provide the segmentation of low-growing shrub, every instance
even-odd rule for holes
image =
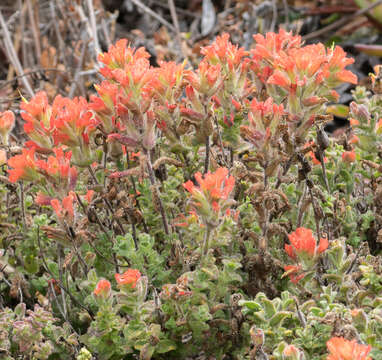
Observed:
[[[122,39],[98,57],[103,81],[94,85],[97,93],[85,98],[48,97],[45,91],[23,101],[20,106],[27,141],[20,148],[9,136],[15,122],[14,113],[7,111],[0,116],[1,156],[1,272],[0,351],[4,359],[288,359],[364,360],[382,358],[382,264],[380,255],[382,234],[382,191],[381,174],[382,82],[378,67],[372,77],[372,89],[356,87],[350,107],[334,105],[340,100],[335,88],[345,82],[357,85],[357,77],[345,67],[353,63],[340,46],[304,45],[300,37],[283,31],[254,36],[254,44],[250,52],[231,43],[226,33],[201,50],[204,57],[197,66],[162,62],[157,66],[150,65],[148,53],[143,48],[133,49]],[[323,129],[332,118],[333,108],[349,117],[352,125],[330,139]]]

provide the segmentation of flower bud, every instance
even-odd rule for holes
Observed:
[[[351,314],[353,321],[353,323],[357,329],[364,331],[366,328],[368,324],[368,319],[367,315],[363,309],[353,309],[352,311],[351,309]]]
[[[265,339],[264,331],[261,329],[257,329],[256,326],[252,326],[249,332],[251,337],[252,342],[255,347],[256,348],[260,348],[263,346]]]
[[[284,348],[283,355],[283,360],[300,360],[301,358],[301,352],[298,348],[293,345],[288,345]]]
[[[8,136],[9,132],[13,129],[15,122],[15,116],[13,112],[11,111],[6,111],[2,113],[0,113],[0,134],[2,138],[4,145],[8,145]]]
[[[350,151],[346,151],[342,153],[342,159],[345,163],[349,164],[355,162],[356,158],[356,154],[354,150]]]
[[[352,113],[353,114],[360,119],[360,120],[368,123],[370,119],[370,114],[367,107],[363,104],[358,104],[353,101],[354,102],[350,103],[350,109]]]
[[[98,298],[107,299],[110,295],[111,289],[111,285],[109,281],[104,279],[103,279],[98,282],[96,287],[93,293]]]
[[[327,99],[322,97],[315,96],[311,96],[311,97],[303,99],[302,102],[303,105],[308,107],[313,106],[320,105],[327,102]]]

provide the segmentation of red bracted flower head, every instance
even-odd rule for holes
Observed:
[[[167,101],[173,103],[181,95],[182,89],[184,69],[186,63],[179,64],[179,65],[174,62],[160,62],[160,67],[153,69],[152,77],[149,88],[155,98],[157,98],[163,105]]]
[[[302,228],[297,228],[295,232],[291,233],[288,237],[291,245],[285,244],[285,250],[289,257],[295,260],[298,257],[304,259],[313,259],[320,254],[326,250],[329,244],[327,238],[322,238],[317,246],[316,240],[313,236],[312,230],[300,227]]]
[[[17,155],[13,157],[8,160],[8,165],[14,169],[8,170],[9,174],[9,180],[14,183],[19,180],[23,180],[30,181],[36,180],[39,178],[38,171],[37,173],[38,167],[36,162],[35,153],[35,147],[30,149],[23,149],[21,155]]]
[[[69,195],[63,198],[62,202],[59,201],[61,200],[55,199],[51,200],[50,204],[54,210],[59,220],[63,220],[65,219],[69,225],[72,225],[74,221],[74,202],[76,198],[75,194],[72,192],[70,192]]]
[[[129,269],[122,274],[122,275],[117,273],[116,275],[115,273],[115,278],[119,286],[127,285],[132,288],[135,288],[138,280],[140,279],[141,275],[142,274],[138,271],[140,270],[133,269]]]
[[[39,92],[28,102],[24,97],[20,107],[22,111],[21,116],[26,122],[24,125],[24,130],[35,145],[38,152],[50,153],[49,152],[53,145],[52,134],[54,130],[54,123],[51,116],[52,112],[52,109],[48,102],[48,98],[46,92]]]
[[[305,275],[302,270],[302,266],[300,265],[286,265],[288,266],[284,266],[285,273],[283,276],[283,277],[287,275],[288,275],[292,283],[296,284],[302,279],[306,276]]]
[[[354,150],[350,151],[346,151],[342,153],[342,159],[344,162],[349,164],[355,162],[356,160],[356,154]]]
[[[126,65],[139,59],[148,59],[150,56],[143,47],[137,49],[133,48],[127,46],[128,40],[126,39],[120,39],[115,45],[111,45],[106,53],[99,54],[98,60],[106,65],[108,69],[122,68]],[[106,77],[107,73],[102,73],[105,68],[101,69],[101,73]]]
[[[57,179],[57,185],[61,185],[66,184],[67,190],[73,190],[77,180],[77,169],[74,167],[70,167],[70,160],[72,155],[71,151],[65,153],[62,147],[60,148],[55,148],[53,149],[55,156],[49,156],[47,161],[39,160],[37,162],[39,169],[41,173]]]
[[[98,114],[103,115],[112,115],[115,111],[114,109],[116,105],[117,101],[118,90],[118,86],[108,81],[104,81],[99,85],[94,85],[99,97],[92,95],[90,98],[89,109],[94,111]]]
[[[345,67],[354,63],[354,58],[346,58],[346,52],[339,46],[337,46],[333,49],[328,49],[328,61],[323,70],[324,72],[328,73],[328,80],[332,82],[337,86],[339,84],[343,82],[348,82],[356,85],[358,81],[357,76],[350,71],[345,69]]]
[[[35,199],[35,203],[41,206],[44,205],[50,205],[53,198],[50,196],[46,195],[39,191]]]
[[[62,97],[60,94],[55,99],[52,106],[52,116],[54,120],[55,131],[54,131],[53,136],[56,144],[63,144],[69,146],[80,146],[84,141],[84,135],[87,135],[95,130],[96,122],[92,114],[89,110],[87,100],[81,97],[72,99]]]
[[[194,89],[201,93],[211,96],[215,94],[221,82],[219,80],[221,76],[221,64],[212,65],[204,60],[199,63],[198,69],[196,72],[192,71],[185,72],[185,78]]]
[[[198,187],[190,180],[183,184],[183,186],[187,191],[191,193],[194,201],[194,205],[200,214],[207,217],[218,213],[228,198],[233,189],[235,181],[234,176],[228,176],[228,169],[224,168],[218,168],[215,173],[207,173],[204,177],[199,172],[195,174],[195,178],[199,185]]]
[[[217,36],[216,40],[212,44],[201,49],[201,54],[205,55],[205,59],[212,64],[215,65],[219,63],[223,66],[227,64],[230,70],[237,66],[241,63],[242,58],[249,55],[249,52],[242,48],[232,44],[229,40],[230,36],[226,32],[220,36]]]
[[[33,122],[34,120],[41,121],[45,117],[47,113],[50,108],[50,106],[48,102],[48,98],[46,92],[42,91],[36,94],[29,102],[25,100],[20,104],[20,108],[25,112],[20,113],[23,119],[28,122]]]
[[[255,47],[252,51],[253,56],[257,59],[264,59],[270,61],[279,55],[281,51],[287,51],[293,48],[299,48],[301,45],[301,36],[294,36],[291,32],[287,32],[283,29],[280,29],[279,33],[268,32],[265,36],[258,34],[254,35],[253,37],[256,43]]]
[[[108,280],[102,279],[97,283],[96,287],[93,292],[96,297],[101,297],[105,299],[109,297],[110,296],[111,288],[111,284]]]
[[[359,344],[354,340],[350,341],[345,339],[341,337],[332,337],[327,343],[327,347],[330,353],[326,359],[329,360],[373,360],[368,355],[371,350],[372,349],[370,345],[365,345]]]

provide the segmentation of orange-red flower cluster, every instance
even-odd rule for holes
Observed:
[[[63,190],[66,192],[74,189],[77,179],[77,170],[74,166],[70,167],[70,161],[72,154],[70,151],[65,153],[62,147],[53,149],[55,156],[49,156],[47,160],[36,159],[35,148],[27,149],[23,149],[21,155],[16,155],[8,160],[8,164],[12,169],[8,170],[9,174],[9,180],[12,182],[16,182],[19,180],[31,181],[40,180],[42,176],[55,187],[57,191]]]
[[[342,153],[342,159],[344,162],[349,164],[355,162],[356,158],[356,154],[354,150],[350,150],[352,151],[346,151]]]
[[[8,164],[12,169],[8,170],[9,176],[9,180],[14,183],[20,180],[32,181],[39,178],[38,170],[38,166],[36,162],[35,151],[34,147],[31,149],[23,149],[22,154],[14,156],[8,160]]]
[[[127,39],[120,39],[115,45],[111,45],[106,53],[99,54],[98,60],[107,66],[100,70],[102,75],[106,77],[109,77],[113,69],[124,68],[124,66],[137,61],[140,59],[148,59],[150,56],[143,47],[137,49],[128,47],[127,45],[128,41]]]
[[[288,235],[289,240],[291,243],[291,245],[285,244],[285,250],[288,255],[291,259],[295,260],[299,257],[306,257],[311,259],[316,257],[327,249],[329,244],[327,239],[325,238],[320,239],[318,246],[316,240],[313,235],[312,230],[301,227],[296,229],[296,231]]]
[[[345,339],[341,337],[332,337],[327,343],[327,347],[330,353],[327,357],[327,360],[372,360],[368,355],[371,350],[371,345],[365,345],[359,344],[354,340],[350,341]]]
[[[288,275],[292,283],[296,284],[302,279],[305,277],[305,273],[304,273],[301,265],[286,265],[285,267],[284,265],[285,275],[285,276]]]
[[[327,238],[321,238],[318,245],[311,230],[302,227],[296,229],[296,231],[287,236],[291,244],[285,244],[285,250],[287,254],[292,260],[302,262],[295,265],[290,265],[284,266],[285,274],[283,275],[288,275],[293,283],[296,283],[306,276],[305,271],[309,269],[315,262],[320,254],[324,252],[328,247],[329,244]]]
[[[235,181],[234,176],[228,176],[228,168],[218,168],[215,173],[207,173],[204,177],[199,172],[195,174],[195,178],[199,185],[198,187],[190,180],[183,184],[184,188],[191,193],[194,201],[194,205],[198,213],[203,216],[208,216],[218,213],[222,207],[223,203],[227,200],[234,187]]]
[[[65,145],[71,147],[80,147],[82,150],[89,145],[89,136],[95,129],[97,123],[90,111],[87,101],[82,97],[71,99],[62,97],[60,94],[55,98],[52,105],[49,104],[46,92],[38,92],[29,102],[25,100],[21,105],[22,112],[20,116],[25,120],[24,129],[31,140],[25,144],[29,147],[35,147],[40,152],[49,153],[56,145]]]
[[[102,279],[97,283],[96,287],[93,292],[95,296],[104,298],[108,298],[110,294],[111,288],[111,284],[108,280]]]
[[[250,105],[250,111],[248,115],[249,122],[249,126],[243,125],[239,128],[243,137],[254,145],[258,150],[262,150],[264,157],[272,158],[273,154],[269,150],[267,146],[275,135],[278,130],[279,132],[278,126],[282,117],[285,113],[284,108],[282,104],[278,105],[274,103],[272,98],[270,97],[264,102],[257,101],[254,97]]]
[[[52,119],[54,128],[53,137],[55,145],[62,144],[66,145],[70,147],[77,146],[81,147],[89,144],[89,134],[94,131],[97,124],[92,114],[89,110],[88,102],[82,97],[71,99],[62,97],[59,94],[55,99],[52,106]]]
[[[205,55],[205,59],[212,64],[220,63],[222,65],[227,65],[231,71],[238,65],[243,63],[242,59],[250,54],[243,48],[232,44],[229,40],[230,36],[226,32],[220,36],[218,36],[212,44],[201,49],[201,54]]]
[[[141,274],[139,270],[133,269],[128,269],[122,274],[115,274],[115,278],[119,286],[127,285],[131,288],[133,289],[135,288],[137,283],[141,276]]]
[[[72,225],[74,221],[75,212],[74,214],[74,202],[76,198],[74,193],[70,192],[68,196],[64,197],[61,202],[59,199],[51,199],[50,203],[56,214],[58,219],[61,220],[66,219],[68,224]]]

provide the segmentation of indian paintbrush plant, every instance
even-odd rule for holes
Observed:
[[[357,77],[346,67],[353,63],[340,46],[304,45],[300,37],[282,30],[277,33],[256,34],[250,51],[231,43],[226,33],[201,50],[202,59],[194,67],[187,63],[163,62],[151,66],[147,50],[134,48],[123,38],[99,56],[99,73],[103,78],[85,98],[50,97],[42,90],[31,98],[21,98],[21,118],[8,110],[0,114],[0,134],[2,143],[0,184],[2,231],[0,246],[1,283],[0,350],[5,359],[29,358],[34,359],[193,359],[366,360],[382,358],[382,181],[382,99],[380,66],[372,76],[371,88],[355,87],[351,104],[345,109],[352,125],[334,138],[323,131],[339,98],[336,88],[343,83],[357,84]],[[12,134],[14,122],[23,120],[26,142],[17,142]]]

